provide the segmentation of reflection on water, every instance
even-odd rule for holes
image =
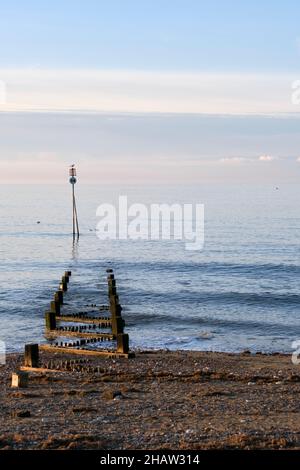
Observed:
[[[72,245],[72,250],[71,257],[73,261],[77,261],[78,259],[78,253],[79,237],[75,236],[73,236]]]

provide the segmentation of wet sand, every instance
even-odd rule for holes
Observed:
[[[11,374],[23,363],[23,355],[9,355],[6,366],[0,366],[0,449],[225,449],[300,449],[300,367],[292,364],[290,355],[234,354],[181,351],[176,351],[138,352],[135,359],[108,359],[89,357],[89,363],[82,365],[82,370],[47,371],[35,373],[30,372],[28,388],[19,389],[11,388]],[[67,359],[66,355],[50,354],[55,364]],[[43,351],[40,362],[46,364],[51,357]]]

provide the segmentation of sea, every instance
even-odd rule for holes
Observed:
[[[8,352],[22,351],[26,342],[47,342],[44,333],[44,315],[65,271],[72,270],[68,293],[65,298],[70,308],[77,312],[91,304],[108,305],[107,293],[106,268],[113,268],[131,347],[135,349],[159,349],[239,352],[244,350],[268,352],[293,352],[293,342],[300,339],[300,185],[285,185],[276,187],[271,183],[260,185],[205,184],[144,186],[77,183],[75,188],[80,232],[80,238],[73,240],[71,188],[68,181],[59,185],[0,185],[0,339]],[[100,239],[97,235],[97,206],[107,203],[117,207],[120,194],[128,197],[128,204],[144,204],[147,208],[152,204],[204,204],[204,247],[200,250],[187,250],[185,240],[173,239],[148,240],[144,239]]]

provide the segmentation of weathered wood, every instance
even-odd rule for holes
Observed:
[[[50,330],[55,330],[56,328],[56,317],[54,312],[48,311],[45,313],[46,328]]]
[[[58,373],[66,372],[66,370],[52,369],[45,368],[41,367],[40,368],[25,366],[21,366],[20,369],[21,371],[32,372],[36,372],[43,373],[47,372]]]
[[[67,283],[65,282],[61,282],[59,285],[59,290],[60,290],[64,292],[66,292],[68,290]]]
[[[34,367],[38,367],[39,363],[39,345],[37,344],[26,344],[25,347],[24,360],[24,364],[25,366]]]
[[[120,353],[124,353],[128,354],[129,352],[129,335],[127,334],[118,334],[117,337],[117,352]]]
[[[119,302],[119,298],[118,294],[114,293],[110,294],[109,295],[109,299],[110,307],[112,303],[117,304],[121,303]]]
[[[109,297],[112,296],[116,296],[117,294],[117,290],[115,286],[112,286],[108,285]]]
[[[64,275],[63,277],[62,275],[62,282],[65,283],[69,283],[69,276],[68,275]]]
[[[51,337],[64,336],[71,336],[81,338],[105,338],[109,340],[112,340],[116,338],[113,334],[109,333],[94,333],[75,331],[66,331],[57,329],[47,332],[46,334]]]
[[[116,294],[115,296],[110,296],[109,299],[109,308],[110,312],[112,311],[112,307],[116,306],[114,305],[119,305],[121,308],[122,311],[122,307],[120,305],[119,298]]]
[[[60,305],[64,304],[63,303],[63,291],[60,290],[56,291],[56,292],[54,296],[54,300],[58,302],[59,302]]]
[[[66,347],[55,347],[48,345],[40,345],[40,349],[51,352],[62,352],[67,354],[86,355],[90,355],[107,357],[116,358],[132,358],[136,356],[133,352],[127,353],[119,353],[115,351],[101,350],[102,351],[97,350],[77,349],[70,348]]]
[[[118,297],[114,296],[110,296],[110,310],[112,317],[115,316],[121,316],[122,308],[120,304],[119,303]]]
[[[101,317],[95,319],[91,319],[87,317],[86,318],[82,318],[69,316],[57,316],[56,319],[58,321],[69,321],[73,322],[97,324],[98,323],[103,324],[107,324],[108,327],[111,326],[111,320],[108,320]]]
[[[50,311],[55,313],[56,315],[60,315],[60,302],[55,300],[50,302]]]
[[[123,333],[124,329],[124,322],[121,316],[114,316],[112,319],[112,331],[113,335],[117,336],[119,334]]]
[[[28,374],[27,372],[19,371],[18,372],[12,373],[12,378],[11,387],[16,388],[26,388],[28,385]]]
[[[109,285],[114,286],[116,286],[116,280],[115,280],[113,275],[111,275],[107,277],[107,281]]]
[[[60,306],[63,302],[63,293],[67,291],[69,279],[71,272],[66,270],[58,290],[55,294],[54,299],[50,305],[50,311],[45,313],[47,330],[45,335],[53,343],[49,345],[41,345],[40,349],[48,351],[76,354],[80,355],[91,355],[107,357],[134,357],[134,354],[129,352],[129,338],[128,334],[124,334],[124,329],[125,323],[121,315],[122,309],[117,292],[116,281],[112,269],[107,269],[107,276],[109,295],[109,308],[111,315],[107,317],[100,317],[92,316],[98,311],[77,312],[79,313],[62,315]],[[109,350],[99,349],[94,350],[88,349],[84,349],[91,343],[103,342],[105,340],[111,341],[117,339],[117,348]],[[62,322],[66,322],[90,324],[90,327],[82,326],[79,327],[74,325],[56,327],[57,321]],[[66,336],[75,338],[66,342],[58,342],[57,338]],[[108,328],[111,327],[111,333],[101,332],[101,328]],[[33,365],[28,363],[24,366],[33,368]],[[98,332],[95,332],[97,323],[99,328]],[[93,308],[97,305],[91,305]]]

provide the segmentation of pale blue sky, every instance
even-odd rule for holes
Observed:
[[[65,170],[69,163],[78,163],[82,182],[138,181],[187,183],[191,181],[267,181],[274,185],[300,179],[300,105],[292,102],[292,84],[300,78],[300,4],[297,0],[280,1],[186,0],[32,1],[0,1],[0,182],[64,182]]]
[[[53,68],[84,68],[157,70],[237,72],[298,72],[300,56],[300,32],[299,28],[300,4],[297,0],[253,0],[249,1],[233,0],[97,0],[54,0],[48,1],[38,0],[0,1],[0,54],[2,66],[24,67],[31,66]]]

